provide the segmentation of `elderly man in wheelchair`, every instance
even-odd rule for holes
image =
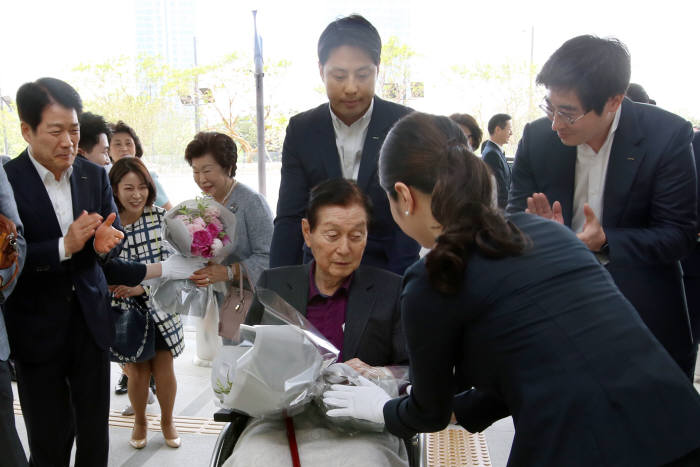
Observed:
[[[254,325],[288,324],[290,320],[268,312],[270,299],[262,296],[270,291],[292,307],[336,349],[338,363],[322,370],[326,383],[339,382],[361,384],[365,377],[395,395],[403,391],[407,381],[407,356],[400,318],[401,277],[396,274],[360,264],[367,241],[367,231],[370,223],[371,207],[367,198],[351,180],[338,179],[324,182],[312,190],[302,226],[305,241],[315,259],[309,264],[276,268],[265,271],[258,281],[256,296],[246,318],[241,335],[256,329],[253,347],[260,346],[254,357],[271,365],[248,378],[245,388],[237,393],[237,410],[221,410],[214,418],[231,422],[220,437],[212,461],[213,466],[241,466],[302,465],[306,466],[357,465],[408,466],[413,446],[412,441],[400,440],[379,426],[342,417],[338,418],[320,402],[304,404],[302,409],[290,407],[289,412],[275,417],[250,417],[237,412],[241,406],[252,407],[263,398],[268,387],[261,383],[261,373],[274,377],[296,371],[288,367],[301,364],[289,344],[270,345],[269,333],[265,334],[266,350],[262,350],[264,326],[248,327]],[[242,344],[233,354],[239,356],[253,351]],[[263,413],[264,409],[257,407],[245,413]],[[294,386],[288,381],[282,381],[281,387]]]

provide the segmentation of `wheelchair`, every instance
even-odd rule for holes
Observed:
[[[214,420],[218,422],[224,422],[226,423],[216,442],[209,466],[210,467],[221,467],[232,453],[235,445],[246,426],[250,417],[227,409],[221,409],[214,414]],[[425,434],[419,434],[410,439],[404,441],[407,451],[409,467],[426,467],[427,465],[424,454]]]

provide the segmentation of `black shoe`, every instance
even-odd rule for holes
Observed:
[[[151,374],[150,381],[150,383],[149,384],[153,394],[157,393],[156,392],[156,388],[154,378]]]
[[[115,394],[119,395],[126,394],[127,392],[127,388],[128,378],[126,374],[122,373],[122,374],[116,386],[115,387]]]

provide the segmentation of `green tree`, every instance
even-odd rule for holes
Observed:
[[[255,87],[252,56],[232,52],[217,62],[186,69],[174,69],[158,57],[143,55],[135,58],[122,56],[99,64],[80,65],[74,69],[73,82],[83,98],[85,110],[103,115],[109,121],[123,120],[137,131],[149,161],[155,162],[160,170],[181,168],[184,148],[194,135],[194,98],[198,99],[201,131],[220,131],[229,135],[237,142],[242,160],[249,160],[257,150],[255,96]],[[284,74],[290,63],[283,60],[271,60],[265,65],[266,121],[266,146],[272,151],[280,151],[289,112],[275,97],[284,82]],[[204,96],[198,89],[210,89]]]
[[[537,67],[526,62],[514,63],[489,64],[477,63],[471,65],[455,65],[450,68],[447,82],[450,87],[449,91],[456,102],[460,102],[464,112],[472,115],[485,126],[489,118],[496,113],[506,113],[512,116],[513,134],[510,144],[515,145],[520,139],[525,124],[541,116],[542,112],[537,107],[542,98],[543,90],[534,87],[534,78]],[[486,128],[482,127],[487,139],[488,133]],[[513,155],[513,150],[508,153]]]
[[[401,42],[397,36],[391,36],[386,44],[382,46],[381,61],[379,69],[379,88],[386,99],[405,105],[407,100],[411,95],[411,70],[412,60],[416,55],[416,51],[406,44]]]
[[[195,74],[201,86],[211,89],[212,102],[202,107],[202,112],[204,123],[203,128],[224,132],[235,140],[245,160],[253,160],[253,154],[257,155],[256,96],[253,62],[252,56],[246,54],[232,53],[217,62],[207,66],[190,69],[186,72],[194,79]],[[281,105],[282,100],[277,98],[284,85],[284,77],[291,62],[284,60],[269,60],[264,64],[265,122],[266,148],[271,151],[280,151],[288,118],[289,110]]]
[[[20,124],[19,118],[15,106],[11,103],[10,105],[4,104],[0,107],[0,154],[5,154],[5,144],[7,141],[7,154],[11,157],[15,157],[25,149],[26,143],[21,135]]]
[[[100,64],[80,65],[74,69],[76,86],[84,100],[84,109],[104,116],[109,121],[114,122],[122,120],[135,129],[141,140],[147,156],[166,155],[181,157],[184,146],[192,137],[191,115],[192,111],[183,107],[179,100],[178,91],[182,86],[183,77],[157,57],[143,55],[135,58],[123,56]]]

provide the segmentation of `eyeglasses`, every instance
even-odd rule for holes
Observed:
[[[585,112],[577,117],[573,117],[563,112],[558,110],[554,110],[549,106],[547,102],[544,102],[539,105],[540,109],[544,111],[547,116],[550,120],[554,120],[555,116],[564,121],[569,125],[573,125],[579,120],[585,116],[589,111]]]

